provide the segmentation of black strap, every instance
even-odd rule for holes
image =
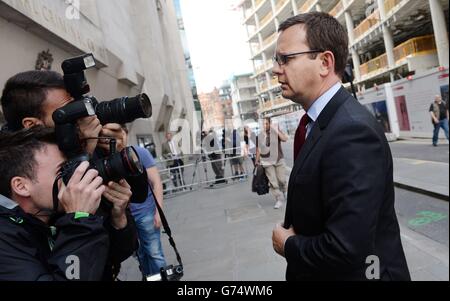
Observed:
[[[162,225],[165,232],[168,235],[169,239],[168,239],[170,244],[174,250],[176,255],[177,260],[180,265],[182,265],[182,262],[181,257],[176,247],[175,241],[174,240],[172,236],[172,233],[166,218],[162,209],[159,204],[155,194],[152,188],[151,183],[148,184],[149,188],[153,196],[158,212],[160,216]],[[144,167],[144,173],[147,179],[148,179],[148,177],[146,169]]]

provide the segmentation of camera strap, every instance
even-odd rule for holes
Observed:
[[[178,263],[182,266],[182,262],[181,257],[176,247],[175,241],[174,240],[172,236],[172,233],[166,218],[162,209],[159,204],[155,194],[150,183],[148,183],[149,188],[152,194],[155,201],[155,204],[157,208],[158,212],[160,216],[162,225],[165,232],[169,238],[169,242],[173,249],[174,249]],[[148,177],[146,169],[144,167],[144,173],[147,179],[148,179]]]
[[[60,175],[59,173],[55,180],[53,184],[52,192],[53,200],[53,211],[56,212],[58,211],[59,202],[58,195],[59,194],[58,183],[59,181],[62,177],[61,173]]]

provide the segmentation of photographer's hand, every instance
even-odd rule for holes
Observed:
[[[61,206],[66,213],[83,212],[93,214],[96,212],[99,206],[102,194],[105,190],[105,186],[103,184],[103,179],[98,176],[98,170],[91,169],[86,172],[89,166],[89,162],[83,162],[77,167],[66,187],[61,180],[61,184],[58,196]]]
[[[116,141],[116,149],[119,153],[123,148],[125,148],[127,144],[127,137],[126,133],[122,128],[120,124],[114,123],[110,123],[103,126],[100,132],[100,136],[103,137],[110,137],[115,139]],[[106,141],[100,140],[98,144],[99,147],[106,150],[107,151],[109,151],[109,141]]]
[[[126,209],[130,200],[132,194],[131,189],[129,185],[126,181],[122,179],[117,183],[113,182],[109,182],[103,194],[113,205],[111,213],[111,222],[113,227],[118,230],[126,227],[127,225]]]
[[[79,135],[80,139],[85,141],[85,151],[89,153],[89,154],[93,154],[95,149],[97,145],[97,139],[86,139],[89,138],[98,138],[99,134],[102,129],[99,119],[95,116],[89,116],[79,119],[77,122],[79,129]]]

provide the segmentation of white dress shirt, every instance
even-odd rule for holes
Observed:
[[[317,99],[312,105],[306,113],[307,113],[310,119],[310,121],[307,126],[307,129],[306,136],[307,138],[316,121],[322,111],[326,106],[329,102],[339,90],[342,86],[340,82],[339,82],[334,85]]]

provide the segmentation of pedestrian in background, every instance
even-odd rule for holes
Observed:
[[[250,128],[248,126],[244,126],[244,143],[245,141],[244,148],[244,158],[250,157],[252,161],[254,168],[256,165],[256,147],[255,143],[256,141],[253,137],[254,133],[250,132]]]
[[[142,203],[130,203],[130,207],[131,213],[135,221],[139,242],[139,247],[137,253],[142,272],[147,276],[159,273],[161,267],[165,267],[166,263],[162,248],[160,228],[161,228],[161,219],[155,203],[157,201],[160,207],[163,208],[163,188],[161,179],[154,159],[149,151],[145,148],[138,146],[134,146],[141,163],[146,170],[149,184],[152,188],[154,195],[150,189],[146,200]],[[126,135],[128,134],[127,128],[122,124],[122,128]]]
[[[432,142],[433,146],[437,146],[438,142],[439,132],[441,128],[442,128],[448,141],[449,139],[449,113],[448,104],[444,103],[440,95],[436,95],[434,102],[430,106],[429,111],[431,116],[431,120],[434,127],[433,134]]]
[[[288,140],[288,136],[280,130],[277,125],[272,125],[270,119],[266,118],[264,121],[264,132],[257,138],[256,159],[256,165],[261,164],[264,168],[266,175],[269,180],[270,190],[275,199],[274,209],[278,209],[282,207],[286,197],[285,195],[287,190],[286,171],[286,165],[281,145],[281,142],[285,142]],[[277,144],[273,146],[272,141]]]
[[[184,163],[181,158],[183,154],[178,144],[173,141],[172,132],[166,132],[166,141],[162,145],[162,154],[163,158],[167,161],[166,166],[170,169],[170,173],[172,177],[172,181],[175,187],[180,187],[184,186]],[[184,188],[180,188],[181,190]]]

